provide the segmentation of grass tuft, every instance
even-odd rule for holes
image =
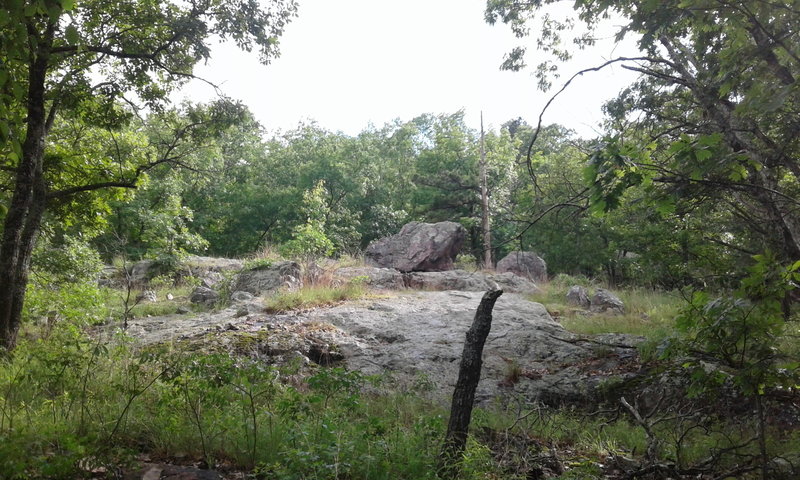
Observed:
[[[362,283],[356,282],[352,282],[345,285],[339,286],[306,286],[296,291],[290,292],[283,292],[271,297],[266,300],[266,310],[270,313],[278,313],[293,310],[307,309],[317,307],[333,305],[346,300],[363,298],[367,293],[367,289]]]

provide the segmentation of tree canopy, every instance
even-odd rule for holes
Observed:
[[[695,236],[713,244],[719,257],[750,255],[769,247],[785,261],[800,258],[800,226],[797,215],[799,178],[798,109],[800,93],[796,79],[800,69],[800,40],[795,26],[800,23],[800,10],[798,2],[731,2],[724,0],[657,1],[576,1],[575,11],[590,33],[578,35],[577,44],[592,42],[591,34],[599,19],[613,17],[621,25],[616,34],[617,40],[634,35],[643,54],[636,58],[615,58],[589,69],[617,63],[640,74],[640,79],[607,104],[607,135],[598,143],[586,173],[595,210],[606,213],[622,205],[635,187],[643,189],[637,198],[651,205],[664,219],[673,218],[675,224],[698,232]],[[557,53],[567,41],[570,23],[557,23],[545,14],[550,1],[520,2],[512,0],[494,0],[487,2],[487,21],[507,23],[521,37],[527,36],[534,17],[548,25],[538,40],[543,48]],[[521,47],[510,55],[508,68],[524,67],[524,51]],[[686,252],[694,257],[701,252]]]
[[[277,54],[277,38],[296,11],[295,2],[278,0],[265,6],[255,0],[194,0],[190,2],[75,0],[11,0],[4,3],[0,17],[0,148],[2,159],[2,190],[8,199],[3,210],[3,234],[0,246],[0,270],[8,274],[8,283],[0,295],[0,344],[13,347],[24,299],[31,254],[47,207],[67,203],[75,196],[111,187],[133,188],[143,172],[173,160],[170,155],[158,157],[127,144],[133,137],[121,139],[112,132],[122,126],[143,107],[159,112],[169,101],[169,93],[193,75],[194,64],[209,57],[212,39],[231,40],[244,50],[257,48],[264,63]],[[55,129],[62,124],[70,126],[74,142],[62,142]],[[83,133],[99,129],[109,133],[93,133],[99,140],[89,147]]]

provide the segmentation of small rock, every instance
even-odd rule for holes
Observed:
[[[236,312],[234,316],[235,318],[239,318],[247,316],[250,313],[247,307],[239,307]]]
[[[568,304],[581,307],[582,308],[589,308],[591,304],[590,300],[588,296],[588,292],[586,288],[578,285],[575,285],[570,287],[566,295],[566,299]]]
[[[253,294],[245,291],[234,291],[231,296],[231,300],[234,302],[245,302],[250,300],[254,298]]]
[[[169,292],[166,296],[166,299],[171,301],[172,300],[174,299],[174,296],[170,293]]]
[[[176,311],[179,314],[186,314],[191,312],[191,309],[185,306],[179,306]]]
[[[219,293],[207,287],[199,286],[192,293],[190,297],[190,302],[201,304],[210,305],[216,302],[219,298]]]
[[[609,311],[613,313],[624,314],[624,304],[617,296],[605,289],[597,289],[590,302],[590,308],[592,312],[599,313]]]
[[[139,301],[152,302],[156,302],[157,300],[157,296],[155,291],[150,290],[146,290],[141,293],[142,294],[137,295],[136,300]]]

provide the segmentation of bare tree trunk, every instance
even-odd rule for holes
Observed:
[[[0,289],[0,349],[10,350],[14,348],[21,319],[23,305],[26,292],[31,257],[46,206],[47,192],[43,169],[44,152],[48,126],[45,102],[45,83],[49,61],[49,50],[52,43],[54,27],[51,23],[43,38],[39,38],[40,46],[29,67],[27,100],[27,125],[25,141],[22,146],[22,157],[15,173],[14,191],[4,223],[0,253],[0,273],[3,277],[3,285]]]
[[[482,229],[484,249],[484,268],[493,269],[491,240],[490,219],[488,190],[486,152],[485,145],[485,138],[483,124],[483,117],[481,111],[481,152],[480,171],[482,218]]]
[[[458,379],[453,393],[450,417],[441,455],[440,473],[445,477],[455,478],[458,472],[458,461],[465,448],[474,401],[476,388],[480,378],[482,363],[482,354],[485,342],[491,328],[493,306],[504,291],[498,289],[488,291],[483,295],[472,324],[467,333],[461,360]]]

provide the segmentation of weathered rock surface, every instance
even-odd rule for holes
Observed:
[[[231,300],[234,302],[245,302],[253,299],[254,295],[248,292],[242,291],[234,291],[231,295]]]
[[[623,314],[625,309],[624,304],[618,297],[609,291],[604,289],[598,288],[592,297],[590,303],[591,303],[590,310],[596,313],[609,312],[614,313]]]
[[[469,272],[462,270],[452,270],[444,272],[413,272],[405,275],[405,281],[407,286],[414,289],[429,290],[485,291],[491,289],[496,284],[507,292],[515,292],[534,293],[539,291],[538,287],[529,280],[511,273],[491,274],[480,272]]]
[[[257,296],[283,288],[294,290],[301,287],[301,266],[295,262],[289,261],[284,261],[272,265],[259,267],[242,272],[237,277],[233,290],[247,292]]]
[[[218,285],[224,281],[223,275],[217,271],[207,271],[203,276],[201,280],[201,285],[210,288],[214,288]]]
[[[532,280],[535,282],[543,282],[547,281],[547,269],[545,261],[533,252],[523,251],[515,251],[510,253],[496,264],[496,271],[500,273],[509,272]]]
[[[236,318],[238,307],[194,316],[173,316],[136,319],[130,322],[129,333],[148,343],[182,339],[218,346],[223,342],[229,342],[222,348],[239,351],[245,350],[269,362],[278,362],[299,356],[321,364],[342,362],[350,368],[370,374],[388,372],[400,386],[417,384],[422,380],[432,385],[438,395],[450,395],[457,376],[457,369],[466,332],[470,325],[483,292],[408,292],[387,297],[350,302],[331,308],[274,315],[254,313]],[[569,333],[553,320],[542,305],[527,300],[517,294],[505,293],[495,305],[493,326],[484,350],[484,368],[477,399],[485,401],[509,391],[520,392],[528,398],[552,403],[584,401],[592,396],[597,386],[610,377],[631,375],[636,356],[634,345],[642,340],[637,336],[607,335],[588,338]]]
[[[390,268],[366,267],[347,267],[338,269],[334,273],[334,277],[342,282],[348,282],[358,278],[365,278],[368,285],[377,288],[394,290],[403,289],[405,286],[402,274],[397,270]]]
[[[210,289],[223,278],[220,272],[234,272],[243,269],[243,262],[235,259],[220,258],[189,255],[181,263],[177,270],[178,276],[190,276],[201,278]],[[144,285],[155,276],[159,274],[157,261],[148,259],[139,261],[127,266],[129,280],[133,285],[138,286]],[[108,266],[103,269],[100,280],[101,285],[124,285],[126,281],[125,275],[123,271],[112,266]]]
[[[219,300],[220,296],[218,292],[210,288],[202,286],[199,286],[195,288],[190,297],[190,302],[195,303],[208,305],[212,305]]]
[[[403,226],[398,234],[380,239],[373,242],[367,247],[365,254],[368,261],[374,266],[388,268],[394,268],[402,272],[423,271],[445,271],[453,268],[453,263],[463,244],[466,232],[462,226],[453,222],[441,222],[433,224],[416,222],[411,222]]]
[[[183,260],[182,265],[188,269],[191,274],[196,277],[203,277],[208,272],[235,272],[243,269],[244,265],[241,260],[225,258],[209,257],[193,255],[189,255]]]
[[[580,307],[586,309],[590,308],[590,300],[588,294],[587,288],[577,285],[575,285],[570,287],[566,295],[566,299],[568,304]]]

